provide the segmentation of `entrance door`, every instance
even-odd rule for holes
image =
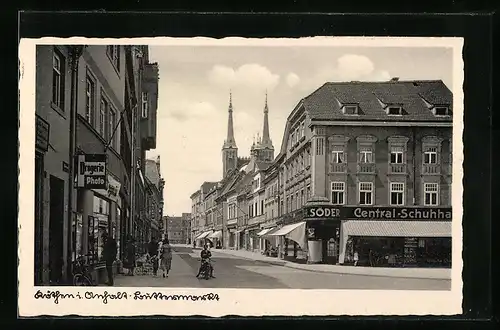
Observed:
[[[34,255],[35,285],[41,285],[43,281],[43,197],[43,155],[39,153],[36,153],[35,158],[35,220],[35,236]]]
[[[324,241],[323,242],[323,250],[324,262],[327,264],[336,264],[338,261],[339,245],[337,240],[333,238],[328,239],[330,240]]]
[[[64,181],[54,176],[50,176],[50,208],[49,231],[49,277],[52,284],[60,283],[62,279],[63,257],[63,234],[64,212]]]

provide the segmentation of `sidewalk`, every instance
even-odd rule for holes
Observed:
[[[236,256],[241,258],[265,262],[270,264],[277,265],[303,270],[316,272],[357,275],[376,276],[388,277],[407,278],[430,279],[436,279],[451,280],[451,269],[439,268],[393,268],[371,267],[360,267],[335,265],[315,264],[299,264],[270,257],[265,256],[259,253],[241,250],[211,249],[212,255],[223,254]]]
[[[181,258],[178,254],[174,252],[172,258],[172,267],[168,278],[154,277],[151,275],[139,275],[131,276],[117,275],[115,278],[115,287],[179,287],[192,288],[201,287],[200,281],[195,277],[196,269],[194,269]]]

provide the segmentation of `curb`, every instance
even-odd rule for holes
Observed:
[[[451,281],[451,278],[436,277],[422,276],[405,276],[394,274],[362,274],[343,271],[317,270],[309,269],[300,267],[293,263],[286,261],[276,261],[268,260],[254,259],[250,257],[242,256],[238,256],[243,259],[256,261],[270,264],[280,266],[317,273],[331,274],[350,275],[362,276],[377,277],[399,278],[412,279],[442,280]],[[237,256],[229,253],[221,252],[217,251],[222,254]]]

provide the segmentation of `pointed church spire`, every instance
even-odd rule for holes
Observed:
[[[236,148],[236,144],[234,136],[233,119],[233,114],[232,95],[232,91],[230,90],[229,104],[228,113],[228,126],[227,137],[224,144],[223,148]]]
[[[267,91],[266,89],[265,103],[264,110],[264,114],[263,133],[262,143],[264,146],[268,146],[272,147],[272,142],[270,138],[268,112],[269,112],[268,105],[268,100]]]

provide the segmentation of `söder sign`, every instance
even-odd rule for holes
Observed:
[[[336,219],[340,220],[355,219],[391,220],[452,220],[452,208],[428,207],[357,207],[341,206],[337,207],[327,206],[310,206],[304,208],[304,219]]]

